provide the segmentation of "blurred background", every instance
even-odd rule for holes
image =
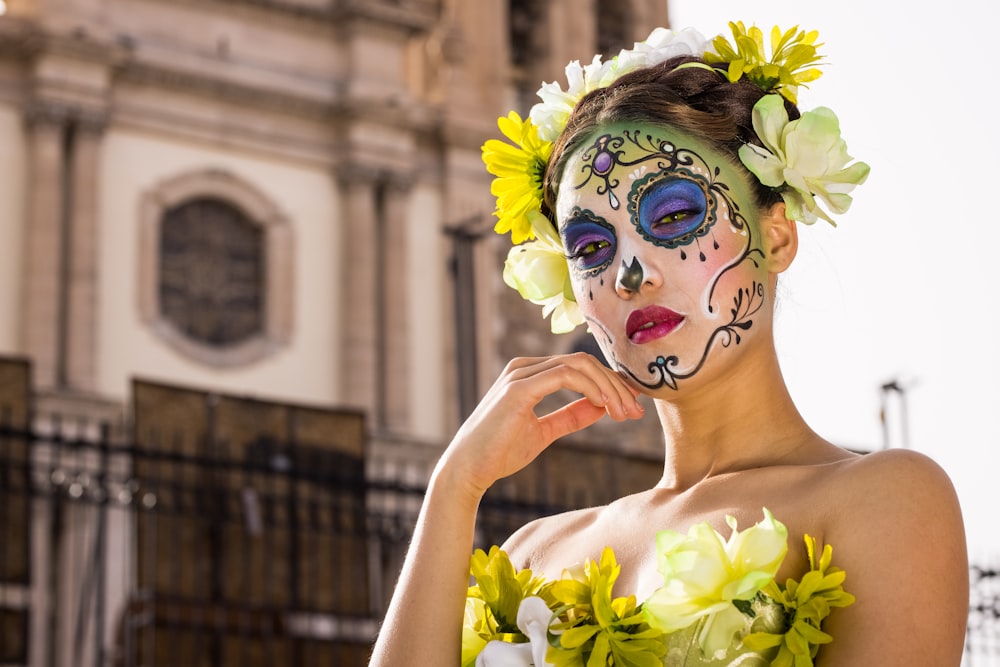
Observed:
[[[872,175],[836,231],[822,223],[802,231],[800,257],[780,286],[778,345],[787,379],[807,420],[828,439],[859,452],[906,446],[935,458],[954,479],[966,517],[973,578],[967,665],[1000,664],[996,572],[999,547],[990,491],[996,477],[998,358],[988,270],[1000,238],[990,219],[997,133],[988,113],[989,28],[998,11],[983,2],[838,3],[827,11],[812,3],[676,0],[547,0],[0,0],[0,666],[363,665],[399,568],[429,472],[452,434],[510,357],[596,349],[584,332],[555,338],[538,312],[499,280],[505,241],[491,232],[493,203],[479,148],[511,107],[526,115],[541,81],[561,80],[568,60],[618,53],[659,25],[696,26],[707,36],[727,31],[727,20],[820,29],[827,59],[824,77],[799,98],[804,109],[827,104],[837,112],[853,155],[872,164]],[[550,448],[532,467],[493,488],[484,503],[477,542],[488,547],[534,516],[597,503],[655,484],[663,464],[658,424],[652,419],[627,425],[602,423]]]

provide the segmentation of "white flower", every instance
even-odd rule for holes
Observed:
[[[835,225],[833,220],[817,201],[817,196],[828,210],[838,214],[845,213],[853,202],[849,192],[868,178],[869,166],[861,161],[847,166],[852,159],[840,134],[839,122],[833,111],[824,107],[803,113],[800,119],[789,121],[781,95],[764,95],[753,108],[753,126],[765,148],[747,144],[738,150],[741,161],[765,186],[776,187],[787,185],[789,189],[782,192],[788,218],[810,224],[821,218]]]
[[[595,55],[591,63],[585,67],[581,66],[579,61],[572,61],[565,68],[567,88],[564,92],[557,82],[543,83],[537,93],[543,102],[535,104],[530,111],[530,118],[538,130],[539,137],[546,141],[554,141],[566,126],[569,115],[579,100],[587,93],[606,86],[613,80],[608,78],[611,62],[603,63],[600,55]]]
[[[537,94],[542,101],[534,105],[530,112],[530,119],[537,128],[539,137],[546,141],[554,141],[565,128],[569,115],[582,97],[591,91],[608,86],[622,75],[640,68],[657,64],[677,55],[700,55],[709,47],[709,42],[696,30],[689,28],[676,32],[663,28],[655,28],[644,41],[635,43],[632,50],[623,50],[615,57],[604,63],[600,55],[596,55],[589,65],[581,66],[579,61],[570,62],[566,68],[567,89],[563,90],[557,82],[543,83]]]
[[[505,283],[519,292],[523,298],[543,307],[543,317],[551,317],[550,326],[553,333],[567,333],[584,321],[572,291],[568,266],[561,240],[553,228],[551,222],[538,211],[532,211],[528,214],[536,239],[511,248],[504,266],[503,279]]]
[[[476,667],[533,667],[532,646],[526,643],[513,643],[495,640],[487,643],[485,647],[478,655],[475,663]]]
[[[676,56],[685,55],[701,56],[710,47],[710,43],[700,32],[693,28],[686,28],[678,32],[674,32],[666,28],[658,27],[642,42],[637,42],[631,52],[644,56],[644,62],[641,66],[652,66]],[[619,55],[620,60],[625,52]]]
[[[549,665],[544,659],[548,645],[547,635],[549,623],[552,617],[552,612],[541,598],[534,596],[524,597],[519,606],[516,623],[519,629],[529,639],[529,643],[513,643],[496,640],[489,642],[476,658],[476,667],[545,667]]]
[[[552,612],[541,597],[530,596],[523,599],[519,607],[517,618],[518,628],[529,638],[535,667],[542,667],[549,664],[545,660],[546,651],[549,645],[547,633],[549,624],[552,618]]]

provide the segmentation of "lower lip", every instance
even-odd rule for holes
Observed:
[[[634,344],[644,344],[665,337],[677,328],[683,322],[683,318],[672,320],[659,323],[649,328],[639,330],[632,334],[630,341]]]

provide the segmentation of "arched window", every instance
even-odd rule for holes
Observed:
[[[291,253],[289,225],[274,206],[259,191],[229,174],[211,171],[185,175],[162,184],[147,196],[143,208],[140,297],[143,319],[175,349],[203,363],[218,367],[248,364],[272,352],[289,339],[291,324]]]
[[[217,198],[199,197],[169,208],[164,212],[160,226],[160,265],[158,284],[161,315],[185,335],[208,346],[223,348],[238,344],[263,333],[265,302],[265,257],[264,230],[229,202]]]

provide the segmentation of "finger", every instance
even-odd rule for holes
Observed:
[[[644,411],[619,377],[589,355],[571,355],[571,357],[560,357],[517,372],[514,376],[520,378],[514,382],[525,382],[534,381],[538,383],[534,388],[533,400],[538,400],[561,389],[568,389],[584,396],[590,400],[593,405],[605,408],[610,416],[617,421],[641,417]]]
[[[595,423],[606,414],[605,410],[592,404],[587,398],[581,398],[540,418],[538,422],[545,442],[550,443],[562,437],[586,428]]]
[[[571,354],[538,359],[533,363],[520,365],[512,371],[510,377],[517,380],[528,378],[562,367],[569,367],[586,376],[595,384],[600,393],[600,400],[595,400],[595,396],[585,391],[577,392],[588,396],[595,405],[606,407],[613,419],[620,420],[642,414],[642,407],[638,405],[628,387],[618,375],[609,369],[593,356],[586,353],[580,352]]]
[[[638,399],[640,392],[629,383],[617,372],[602,365],[602,368],[607,374],[612,387],[617,391],[617,398],[624,407],[628,417],[633,418],[641,417],[644,413],[645,409]]]
[[[507,375],[512,374],[519,370],[528,369],[549,363],[560,357],[552,355],[543,357],[516,357],[510,360],[505,367],[501,375]]]

